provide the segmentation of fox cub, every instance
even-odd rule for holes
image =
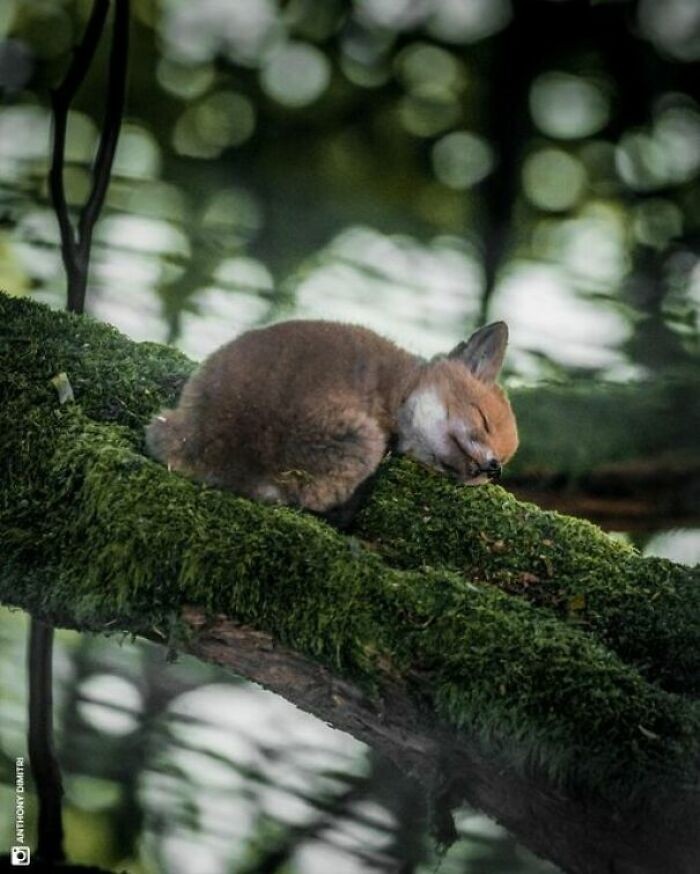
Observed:
[[[148,452],[183,475],[259,500],[301,506],[340,523],[349,521],[383,457],[390,446],[471,486],[497,479],[518,446],[515,418],[504,393],[496,384],[507,346],[508,327],[501,321],[482,328],[448,354],[428,361],[412,355],[366,328],[324,321],[291,321],[248,332],[215,351],[186,383],[177,408],[160,412],[146,429]]]

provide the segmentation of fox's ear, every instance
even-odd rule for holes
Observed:
[[[496,380],[502,367],[508,340],[508,329],[505,322],[499,321],[479,329],[466,341],[461,342],[450,352],[448,358],[459,358],[477,379],[488,385],[493,384]]]

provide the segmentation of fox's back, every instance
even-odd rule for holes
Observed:
[[[178,410],[168,417],[171,435],[180,432],[179,454],[169,451],[170,464],[185,469],[198,467],[211,473],[208,480],[248,493],[287,470],[308,469],[310,462],[331,464],[353,444],[370,444],[374,455],[383,453],[390,436],[394,407],[398,403],[403,383],[417,367],[419,360],[367,328],[322,321],[288,321],[245,333],[211,355],[184,388]]]
[[[417,360],[388,340],[363,327],[323,321],[300,320],[284,322],[247,332],[219,349],[204,363],[189,389],[195,393],[202,389],[205,401],[239,413],[250,412],[259,431],[261,414],[271,415],[276,423],[312,405],[321,406],[331,397],[359,405],[370,415],[382,417],[402,376]]]

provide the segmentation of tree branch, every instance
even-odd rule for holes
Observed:
[[[656,797],[652,807],[645,808],[650,799],[635,798],[627,809],[610,807],[604,800],[584,799],[555,787],[545,773],[532,771],[525,777],[512,766],[485,754],[479,744],[435,722],[425,710],[413,704],[400,683],[386,677],[380,696],[369,696],[355,684],[338,678],[324,667],[277,643],[271,635],[241,626],[223,616],[207,619],[201,611],[189,607],[183,614],[196,635],[186,648],[195,656],[228,668],[293,702],[302,709],[365,742],[394,762],[398,767],[434,789],[450,774],[450,789],[478,809],[482,809],[501,822],[536,853],[559,864],[566,872],[643,872],[647,874],[692,874],[700,857],[700,840],[692,820],[700,811],[697,799]]]
[[[83,312],[93,230],[104,201],[121,125],[125,95],[128,48],[129,0],[115,0],[115,8],[107,94],[104,119],[98,150],[92,170],[92,188],[87,201],[80,213],[77,232],[73,229],[66,200],[63,178],[67,121],[70,106],[91,65],[103,30],[109,8],[109,0],[94,0],[90,17],[81,43],[76,47],[71,64],[62,82],[51,94],[54,126],[53,131],[52,159],[49,177],[49,187],[61,234],[61,249],[68,282],[68,309],[79,313]]]
[[[79,283],[84,261],[79,250],[79,240],[72,227],[65,195],[64,178],[65,145],[68,114],[72,100],[83,81],[92,62],[103,30],[109,7],[109,0],[95,0],[82,40],[75,49],[71,63],[62,82],[51,94],[53,121],[52,159],[49,175],[49,188],[61,235],[61,250],[69,288],[69,309],[78,312],[82,311],[82,302],[76,287]]]
[[[688,376],[625,384],[580,383],[542,385],[510,392],[522,438],[520,449],[506,471],[505,485],[523,498],[546,507],[591,518],[615,530],[656,530],[673,525],[692,526],[700,516],[700,452],[695,435],[700,431],[700,384],[694,373]]]
[[[434,794],[472,803],[505,824],[527,845],[575,874],[607,871],[690,874],[697,870],[700,772],[700,588],[697,571],[642,557],[585,523],[522,506],[499,488],[463,489],[406,461],[389,461],[358,524],[357,538],[344,537],[308,515],[284,508],[265,507],[175,476],[142,455],[142,425],[160,405],[170,403],[191,364],[175,352],[152,344],[133,344],[105,326],[0,296],[0,323],[6,343],[0,344],[0,600],[60,625],[98,631],[129,630],[226,665],[375,747],[424,781]],[[59,371],[67,372],[78,403],[60,405],[49,380]]]
[[[655,532],[663,528],[700,527],[700,461],[690,455],[685,458],[669,451],[655,459],[642,459],[626,463],[621,461],[610,465],[604,465],[571,479],[560,472],[548,471],[508,476],[507,487],[520,499],[536,503],[543,508],[590,519],[608,530],[631,532]]]
[[[31,770],[38,798],[37,859],[61,863],[65,858],[63,847],[63,832],[61,814],[63,791],[61,777],[53,749],[52,662],[53,627],[32,616],[30,623],[30,636],[28,646],[29,705],[28,726],[28,750]]]
[[[115,0],[114,21],[104,122],[93,170],[93,186],[80,218],[78,229],[82,247],[88,260],[93,230],[103,204],[110,178],[112,165],[120,131],[125,99],[129,27],[129,0]]]

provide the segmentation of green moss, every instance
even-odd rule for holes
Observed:
[[[131,343],[112,327],[64,312],[57,312],[23,299],[12,298],[0,293],[0,352],[6,371],[0,375],[0,400],[9,393],[25,392],[24,401],[49,402],[57,398],[56,388],[49,381],[61,372],[66,373],[78,402],[87,414],[97,420],[119,423],[131,428],[141,437],[142,424],[158,407],[176,401],[181,386],[196,366],[175,349],[152,343]],[[32,362],[29,370],[7,366],[12,362]]]
[[[194,603],[272,632],[278,639],[327,664],[340,673],[371,686],[388,664],[411,691],[451,724],[476,735],[503,754],[551,770],[556,778],[581,784],[605,780],[606,787],[619,787],[662,768],[680,773],[698,744],[698,714],[689,702],[654,688],[591,637],[488,585],[466,585],[461,576],[438,568],[417,572],[395,570],[311,517],[286,509],[273,510],[175,477],[137,453],[123,428],[92,423],[78,407],[63,410],[41,429],[52,429],[53,454],[38,466],[43,484],[34,507],[29,499],[19,520],[0,519],[5,558],[0,573],[0,596],[4,602],[62,617],[67,624],[98,630],[110,623],[136,631],[159,627],[165,636],[170,619],[185,603]]]
[[[167,639],[183,605],[192,603],[270,632],[278,639],[373,690],[389,671],[428,711],[517,767],[545,769],[557,783],[613,796],[638,792],[661,775],[697,784],[700,755],[700,713],[695,701],[659,687],[669,677],[658,644],[630,643],[641,630],[666,626],[653,612],[667,610],[686,579],[681,568],[642,560],[592,527],[521,505],[498,489],[462,490],[406,461],[388,463],[359,529],[369,543],[367,549],[303,512],[262,506],[175,476],[142,455],[142,424],[157,407],[172,400],[177,383],[192,367],[181,356],[157,346],[133,344],[103,326],[0,296],[0,458],[0,599],[80,629],[145,631],[155,628]],[[627,634],[616,632],[636,575],[648,617]],[[61,370],[68,374],[78,402],[61,406],[49,379]],[[534,604],[503,589],[526,590],[520,573],[547,575]],[[567,608],[548,600],[548,583],[572,586]],[[680,639],[691,640],[697,613],[676,629]],[[690,671],[698,649],[678,671]],[[570,603],[582,595],[584,606]]]
[[[661,559],[643,558],[631,547],[613,539],[592,524],[517,501],[507,491],[495,486],[473,489],[455,488],[449,481],[402,458],[385,464],[372,500],[358,519],[356,534],[371,541],[388,563],[401,568],[442,567],[461,572],[466,579],[483,581],[548,610],[572,625],[591,634],[641,671],[649,679],[671,691],[700,694],[700,568],[683,567]]]

